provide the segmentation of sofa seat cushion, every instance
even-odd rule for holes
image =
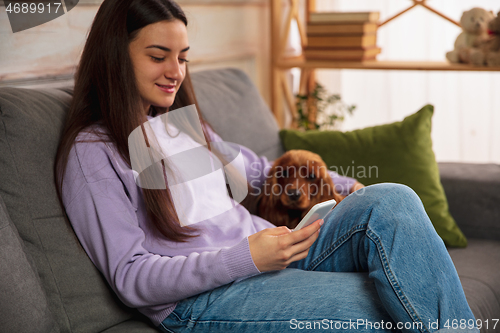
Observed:
[[[497,322],[496,329],[492,326],[496,323],[492,319],[499,319],[500,313],[500,242],[498,241],[470,238],[466,249],[453,248],[448,250],[455,265],[464,289],[470,307],[477,319],[481,320],[484,325],[480,332],[498,332],[500,329],[500,322]]]
[[[490,239],[500,241],[500,165],[496,164],[449,163],[439,163],[440,176],[448,201],[450,211],[452,215],[461,229],[467,237]]]

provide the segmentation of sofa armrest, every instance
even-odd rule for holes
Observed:
[[[440,172],[441,179],[448,201],[450,212],[465,235],[470,238],[476,238],[500,240],[500,165],[492,164],[443,163],[438,163]]]

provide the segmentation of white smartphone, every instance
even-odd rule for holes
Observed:
[[[296,227],[293,231],[296,231],[311,224],[319,219],[323,219],[331,210],[336,205],[336,201],[332,199],[321,203],[319,203],[313,206]]]

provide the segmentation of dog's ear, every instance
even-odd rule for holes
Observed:
[[[277,170],[276,165],[280,165],[278,159],[270,170],[267,178],[262,186],[260,195],[258,196],[257,203],[258,206],[257,211],[259,216],[278,226],[286,225],[287,221],[285,218],[287,213],[280,201],[281,188],[280,187],[276,175]]]
[[[265,219],[270,221],[270,216],[277,205],[279,201],[279,196],[273,195],[273,190],[277,183],[276,179],[274,175],[273,169],[270,170],[270,174],[271,178],[266,179],[261,189],[261,193],[259,195],[257,200],[258,204],[258,215]]]
[[[328,200],[332,199],[336,199],[337,204],[345,198],[339,194],[335,189],[335,185],[331,177],[325,172],[319,180],[317,184],[319,186],[319,190],[317,194],[311,200],[311,208],[315,204]]]
[[[267,203],[269,199],[268,197],[272,194],[272,188],[276,186],[277,182],[277,180],[275,176],[276,172],[276,162],[271,168],[261,188],[261,191],[258,197],[258,200],[259,206],[263,203]]]

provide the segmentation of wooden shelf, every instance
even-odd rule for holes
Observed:
[[[298,68],[349,69],[389,70],[411,70],[434,71],[500,71],[500,67],[474,66],[463,64],[451,64],[447,62],[406,61],[378,61],[376,60],[360,62],[339,61],[317,60],[307,60],[294,58],[292,59],[284,59],[274,64],[278,67],[284,69],[298,67]]]
[[[439,62],[413,61],[370,61],[358,62],[306,59],[304,54],[292,58],[285,56],[285,48],[291,29],[292,19],[296,20],[300,36],[302,49],[307,48],[307,34],[306,30],[309,13],[315,11],[315,0],[306,0],[305,17],[305,23],[299,14],[299,0],[288,0],[290,7],[286,14],[284,30],[282,24],[283,20],[282,5],[283,0],[270,0],[271,6],[271,108],[280,126],[284,126],[286,107],[292,120],[291,126],[294,126],[293,119],[297,119],[296,99],[294,95],[288,77],[284,74],[291,68],[300,68],[300,76],[299,93],[304,96],[315,88],[315,69],[356,69],[379,70],[406,70],[429,71],[490,72],[500,72],[500,67],[479,67],[463,64],[451,64],[445,61]],[[408,8],[400,12],[379,25],[383,25],[419,5],[424,7],[456,25],[460,26],[460,24],[441,13],[428,6],[424,0],[412,0],[413,4]],[[314,104],[311,105],[312,111],[308,120],[313,121],[315,117]]]

